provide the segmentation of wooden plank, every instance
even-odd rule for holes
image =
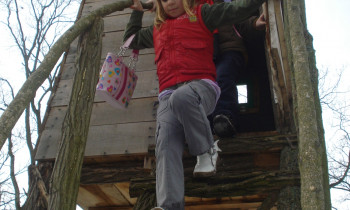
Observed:
[[[52,107],[57,106],[67,106],[70,99],[72,87],[73,87],[72,81],[73,83],[73,79],[69,79],[71,80],[60,80],[57,86],[57,90],[51,95],[52,99],[50,106]]]
[[[291,97],[292,93],[290,92],[292,91],[290,74],[291,74],[288,62],[288,58],[285,40],[284,31],[283,16],[282,11],[281,0],[274,0],[275,15],[276,19],[277,29],[280,41],[279,44],[280,44],[279,48],[281,57],[281,62],[283,63],[283,67],[286,84],[288,96]]]
[[[101,8],[102,6],[117,2],[122,0],[98,0],[96,1],[91,1],[85,2],[85,4],[82,11],[82,16],[84,16],[97,9]],[[126,13],[130,13],[131,11],[131,9],[127,8],[122,11],[118,11],[111,14],[109,15],[116,15]]]
[[[136,66],[136,72],[157,70],[156,69],[156,66],[153,61],[151,64],[149,60],[154,61],[154,54],[142,54],[140,55],[139,56],[139,60]],[[61,76],[61,80],[66,80],[73,79],[74,75],[76,71],[75,63],[73,62],[70,63],[66,61],[61,70],[62,71]],[[104,57],[102,58],[101,59],[101,67],[102,67],[105,57]],[[124,60],[128,62],[128,60],[129,58],[127,56]]]
[[[135,204],[137,200],[137,198],[131,198],[129,193],[129,189],[130,183],[128,182],[123,182],[119,183],[116,183],[114,184],[118,189],[120,192],[124,197],[130,204],[135,205]]]
[[[276,18],[274,10],[274,0],[268,0],[267,4],[264,5],[264,9],[268,15],[267,14],[267,19],[269,24],[267,25],[266,42],[267,65],[269,73],[270,87],[273,98],[273,107],[276,129],[279,131],[286,131],[290,125],[286,124],[287,120],[289,116],[287,108],[287,119],[284,112],[285,104],[289,102],[286,97],[285,80],[281,64],[281,62],[278,50],[279,46],[279,38],[277,30]]]
[[[116,160],[116,162],[100,163],[91,163],[83,165],[81,175],[81,183],[86,184],[111,183],[130,181],[132,179],[142,178],[151,176],[153,171],[155,170],[155,165],[153,165],[147,169],[144,168],[144,164],[142,160],[137,160],[133,159],[133,155],[129,154],[128,159],[122,160]],[[254,171],[258,171],[265,170],[263,171],[279,170],[279,152],[270,153],[266,152],[249,154],[245,154],[226,151],[226,154],[220,154],[220,161],[217,167],[217,171],[216,178],[223,178],[228,175],[237,177],[241,174],[248,174]],[[183,160],[184,174],[187,179],[193,177],[193,169],[196,163],[196,159],[194,156],[186,155]],[[148,155],[144,153],[143,156],[145,157]]]
[[[138,79],[136,87],[134,91],[133,98],[149,97],[153,97],[158,96],[159,90],[159,85],[156,68],[155,70],[138,72],[137,70],[137,73]]]
[[[159,91],[158,86],[158,81],[156,73],[156,69],[151,71],[147,71],[137,72],[138,79],[136,87],[132,99],[148,97],[153,97],[157,96]],[[67,106],[69,102],[72,88],[73,84],[72,85],[73,79],[68,79],[70,80],[60,80],[56,91],[52,96],[53,98],[51,103],[51,107],[62,106]],[[104,101],[97,95],[96,94],[94,101],[96,102],[100,102]],[[65,74],[65,77],[69,77],[74,75],[71,75]],[[67,67],[70,68],[74,68],[72,67]],[[133,101],[130,102],[133,103]]]
[[[87,209],[89,210],[133,210],[133,207],[119,206],[103,206],[101,207],[91,207]]]
[[[128,123],[132,122],[151,121],[156,121],[156,108],[155,103],[158,101],[156,96],[152,98],[148,98],[138,99],[133,100],[129,107],[125,110],[115,108],[106,103],[98,103],[94,104],[90,125],[102,125],[107,124]]]
[[[129,201],[129,205],[132,206],[136,203],[137,198],[129,198],[129,185],[128,181],[123,183],[108,184],[94,185],[82,185],[79,190],[78,199],[78,204],[85,209],[123,209],[128,207],[124,199],[120,203],[113,198],[121,199],[122,196]],[[242,196],[232,197],[214,198],[186,197],[185,198],[186,205],[185,209],[231,209],[235,208],[248,209],[254,209],[260,206],[262,200],[267,196],[257,195],[252,195],[250,196]],[[115,189],[110,185],[114,185],[115,188],[121,192],[114,191]]]
[[[266,195],[253,195],[249,196],[245,196],[227,197],[209,198],[187,197],[186,195],[185,199],[186,205],[185,209],[201,209],[235,209],[255,209],[260,206],[262,201],[266,198]]]
[[[91,206],[95,205],[97,203],[101,202],[99,198],[94,195],[93,193],[82,187],[79,187],[79,190],[77,199],[77,203],[80,207],[84,209],[88,209]]]
[[[280,150],[284,147],[290,144],[297,144],[297,137],[294,135],[278,135],[274,136],[270,136],[242,137],[236,137],[229,140],[224,140],[219,142],[219,146],[225,148],[229,151],[235,151],[235,153],[248,153],[262,151],[271,151],[271,152]],[[222,152],[225,153],[225,151]]]
[[[281,46],[285,44],[282,21],[280,0],[270,0],[268,6],[270,24],[271,46],[271,53],[269,57],[272,61],[276,70],[276,86],[277,84],[281,95],[280,103],[281,113],[282,118],[280,123],[283,127],[284,131],[289,131],[288,128],[293,127],[292,122],[293,124],[292,118],[291,109],[288,102],[292,99],[291,92],[290,75],[289,75],[286,51],[282,51]],[[289,83],[289,91],[287,86]]]
[[[102,184],[98,185],[81,185],[79,188],[78,200],[77,204],[85,207],[106,206],[127,206],[127,205],[131,206],[131,205],[114,185],[115,184]]]
[[[65,61],[65,64],[70,63],[74,63],[75,61],[76,54],[77,52],[77,48],[79,37],[77,37],[70,45],[68,52],[68,54]]]
[[[116,206],[115,206],[104,206],[100,207],[91,207],[87,210],[133,210],[133,207]]]
[[[60,80],[72,80],[74,77],[74,75],[76,71],[77,70],[74,62],[73,63],[69,63],[65,62],[65,63],[61,69],[61,73]]]
[[[102,55],[101,59],[105,59],[106,56],[108,52],[118,53],[120,48],[123,44],[123,40],[124,31],[116,31],[118,32],[113,32],[105,33],[103,40]],[[147,60],[149,59],[143,61],[142,56],[139,56],[138,67],[143,67],[143,69],[149,69],[149,67],[153,67],[154,70],[155,68],[154,59],[150,60]],[[154,54],[154,50],[153,47],[148,49],[144,49],[140,50],[140,55],[152,53]],[[131,53],[130,49],[125,55],[127,56]]]
[[[101,57],[101,65],[103,60],[106,58],[107,53],[110,52],[117,54],[120,50],[120,48],[123,44],[123,37],[124,31],[118,31],[114,32],[111,32],[105,33],[103,39],[103,43]],[[152,48],[147,48],[149,49],[144,49],[140,50],[139,55],[140,53],[139,60],[137,64],[137,65],[139,69],[137,70],[145,70],[156,69],[156,66],[154,61],[154,55],[150,57],[152,57],[153,59],[143,55],[154,54],[154,49]],[[66,64],[67,63],[74,63],[76,54],[74,53],[70,53],[67,58]],[[125,56],[129,56],[131,54],[131,50],[128,50],[125,55]],[[74,46],[71,47],[74,48]]]
[[[261,206],[261,202],[256,202],[254,203],[233,203],[215,204],[209,205],[211,204],[200,205],[190,206],[186,206],[185,210],[204,210],[202,209],[209,210],[228,209],[239,209],[250,210],[254,210]]]
[[[139,122],[141,123],[118,124],[114,125],[96,126],[91,126],[88,137],[89,141],[88,140],[85,152],[86,156],[100,155],[119,154],[127,154],[147,152],[148,150],[148,145],[154,143],[155,127],[155,122]]]
[[[265,194],[278,191],[287,186],[300,186],[300,176],[299,171],[257,171],[256,170],[248,173],[238,173],[234,175],[231,173],[217,173],[216,176],[202,179],[197,179],[192,177],[186,177],[185,182],[185,193],[187,196],[198,197],[208,197],[206,198],[218,197],[239,196],[250,195]],[[155,177],[147,177],[143,179],[132,179],[130,186],[130,197],[136,197],[143,193],[146,190],[155,190]]]
[[[126,123],[130,123],[146,121],[155,121],[156,113],[156,108],[155,104],[157,101],[157,97],[153,97],[149,98],[142,98],[133,100],[129,107],[125,110],[121,109],[117,109],[104,102],[100,103],[93,103],[93,111],[90,122],[90,126],[97,125],[113,124]],[[60,130],[62,127],[63,120],[66,114],[67,108],[66,106],[62,106],[58,107],[52,107],[46,123],[45,125],[45,129],[55,129]]]
[[[144,153],[140,153],[138,154],[134,153],[132,154],[120,155],[116,155],[102,156],[104,155],[97,156],[93,156],[85,157],[84,160],[83,165],[100,164],[105,164],[119,162],[127,161],[130,162],[141,162],[144,160],[144,156],[148,154]]]
[[[150,170],[144,170],[143,165],[143,160],[136,161],[138,160],[133,160],[133,154],[128,155],[130,160],[119,161],[115,162],[104,163],[94,164],[84,164],[82,168],[81,175],[80,184],[89,185],[93,184],[114,183],[118,183],[129,182],[131,178],[141,178],[145,177],[150,176]]]
[[[255,153],[254,156],[254,163],[255,167],[262,168],[274,168],[278,169],[278,168],[280,164],[280,153],[278,152],[265,152],[261,153]]]
[[[126,26],[129,21],[130,17],[130,13],[128,13],[124,14],[104,17],[104,32],[107,32],[124,31]],[[154,21],[154,14],[156,13],[146,12],[145,12],[142,19],[142,26],[145,27],[152,25]]]
[[[285,93],[286,95],[284,99],[285,101],[286,99],[284,109],[287,122],[288,121],[290,129],[288,132],[293,131],[295,131],[295,126],[292,106],[293,108],[292,100],[293,102],[292,90],[292,86],[291,71],[289,67],[287,50],[285,37],[284,34],[284,29],[283,18],[281,0],[274,0],[275,11],[277,28],[280,41],[279,51],[280,51],[281,64],[285,80]]]
[[[94,156],[119,154],[121,155],[139,153],[147,153],[149,144],[154,144],[155,124],[155,120],[150,122],[143,122],[123,124],[116,124],[100,126],[90,126],[87,143],[85,151],[85,156]],[[37,160],[42,159],[51,159],[55,157],[61,136],[61,129],[45,129],[42,134],[40,140],[41,140],[36,157]]]

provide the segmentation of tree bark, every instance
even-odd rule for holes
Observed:
[[[327,156],[325,139],[323,123],[322,114],[322,109],[318,89],[318,70],[316,64],[315,51],[313,47],[313,39],[310,33],[307,30],[305,35],[307,51],[308,51],[309,66],[311,74],[311,78],[314,95],[315,101],[316,120],[317,120],[318,133],[321,143],[321,150],[323,150],[321,153],[322,165],[319,167],[323,168],[323,184],[326,190],[324,190],[325,201],[326,205],[326,209],[331,209],[331,198],[330,191],[329,176],[329,172]],[[301,14],[305,14],[305,5],[302,6],[304,12]]]
[[[277,202],[277,206],[279,210],[297,210],[301,209],[300,192],[300,186],[287,186],[280,190]],[[298,171],[299,167],[298,166],[298,148],[285,147],[282,151],[281,153],[280,164],[280,169],[282,170],[293,171]]]
[[[56,161],[54,166],[50,189],[50,197],[48,209],[54,210],[59,209],[72,210],[76,208],[76,203],[80,180],[81,171],[87,139],[92,108],[100,67],[100,62],[102,46],[103,22],[103,18],[97,18],[90,30],[81,35],[79,42],[76,63],[77,71],[74,78],[73,87],[68,109],[63,123],[62,132],[63,132]]]
[[[277,204],[277,209],[280,210],[300,210],[305,208],[301,208],[300,188],[299,186],[289,186],[287,187],[282,189],[279,194],[279,198]]]
[[[308,34],[306,28],[305,13],[304,4],[299,1],[283,1],[284,5],[285,19],[286,30],[288,34],[289,44],[289,49],[291,61],[291,68],[293,72],[295,99],[296,100],[295,107],[297,125],[299,141],[299,167],[301,178],[301,205],[302,209],[331,209],[328,179],[325,175],[328,171],[324,138],[322,123],[320,121],[320,110],[317,89],[313,81],[317,80],[314,70],[310,68],[310,54],[306,47]]]
[[[30,165],[28,169],[30,184],[29,182],[30,188],[29,186],[30,191],[28,193],[28,198],[27,198],[25,203],[22,207],[21,209],[24,210],[33,210],[31,209],[40,210],[47,210],[49,197],[48,193],[49,183],[49,179],[52,173],[53,166],[53,162],[42,162],[44,163],[40,163],[37,165]]]
[[[147,210],[152,209],[152,208],[157,206],[156,198],[156,194],[154,190],[146,190],[137,198],[137,202],[135,204],[133,208],[133,210]]]

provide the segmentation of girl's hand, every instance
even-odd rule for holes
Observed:
[[[265,14],[261,14],[259,18],[256,20],[255,24],[255,28],[258,30],[264,30],[266,25],[266,21],[264,15]]]
[[[143,11],[143,7],[140,1],[141,0],[133,0],[134,4],[131,6],[129,7],[132,9],[140,11]]]
[[[156,10],[156,6],[157,4],[156,0],[150,0],[146,1],[147,5],[149,3],[153,3],[153,8],[149,10],[152,12],[154,12]]]

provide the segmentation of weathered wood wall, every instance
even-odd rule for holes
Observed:
[[[137,74],[139,78],[130,106],[127,110],[119,110],[112,107],[103,101],[97,96],[95,97],[90,124],[90,130],[88,136],[88,140],[85,152],[85,156],[95,156],[115,154],[147,153],[148,145],[154,143],[155,123],[156,105],[158,90],[158,83],[156,75],[156,67],[154,64],[154,56],[153,49],[140,50],[139,61],[137,65]],[[50,159],[55,157],[57,149],[58,143],[61,137],[61,131],[63,119],[66,113],[69,100],[72,88],[73,79],[76,69],[74,63],[76,54],[77,40],[71,46],[59,77],[55,93],[51,97],[49,104],[50,108],[44,130],[40,138],[40,146],[35,159]],[[121,12],[116,12],[104,18],[105,23],[101,62],[101,66],[107,52],[119,52],[119,48],[122,44],[122,36],[127,22],[128,22],[131,10],[127,9]],[[97,1],[87,0],[84,5],[82,12],[83,16],[103,5],[116,1],[105,0]],[[153,13],[146,12],[143,21],[145,26],[152,24],[153,20]]]

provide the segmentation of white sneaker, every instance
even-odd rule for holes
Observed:
[[[216,140],[214,143],[213,147],[210,148],[209,151],[201,155],[197,156],[197,163],[196,165],[193,173],[194,177],[208,177],[213,176],[216,172],[216,167],[218,159],[218,152],[222,150],[217,145],[219,141],[220,140]]]
[[[155,207],[150,210],[165,210],[163,208],[159,207]]]

